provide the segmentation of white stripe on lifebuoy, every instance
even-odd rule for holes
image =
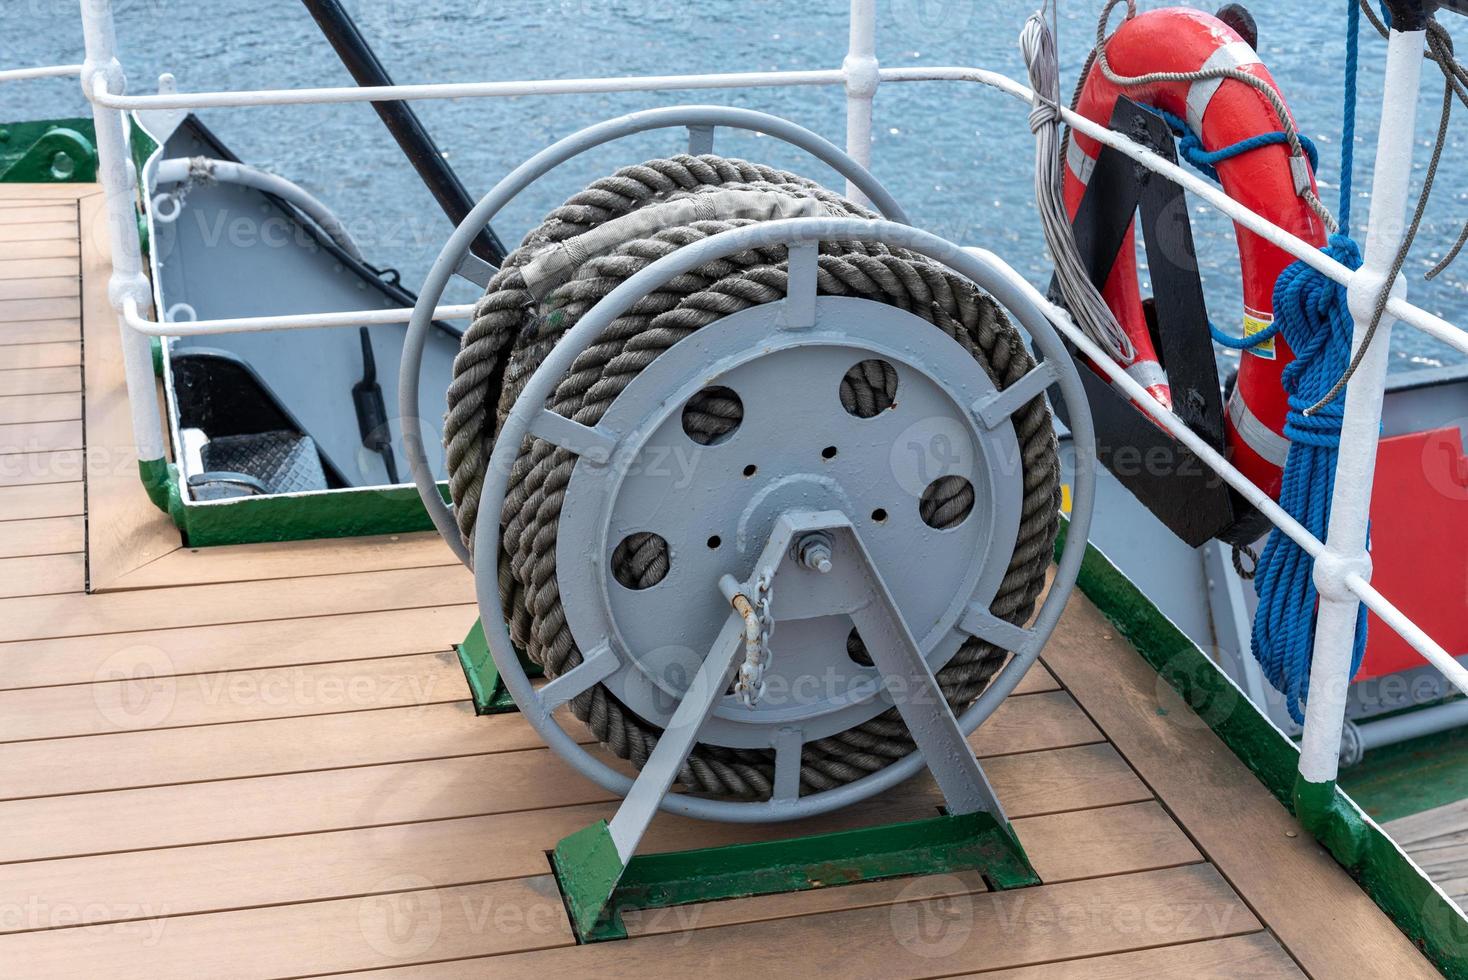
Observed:
[[[1097,159],[1085,154],[1073,137],[1067,140],[1066,153],[1066,159],[1067,165],[1071,172],[1082,185],[1087,185]]]
[[[1286,463],[1291,443],[1289,439],[1275,432],[1252,412],[1236,387],[1228,402],[1227,411],[1235,430],[1247,445],[1262,458],[1276,466],[1283,467]]]
[[[1193,132],[1201,135],[1203,131],[1203,117],[1209,104],[1225,79],[1220,77],[1192,82],[1188,90],[1186,116],[1187,122]],[[1257,53],[1248,43],[1240,40],[1228,44],[1214,51],[1198,70],[1205,70],[1235,67],[1263,63]]]
[[[1145,388],[1151,388],[1155,386],[1168,386],[1168,377],[1158,362],[1154,360],[1137,360],[1125,367],[1126,373]]]

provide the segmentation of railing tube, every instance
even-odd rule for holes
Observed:
[[[1359,599],[1347,580],[1356,577],[1370,581],[1370,560],[1365,547],[1393,316],[1384,315],[1371,345],[1347,388],[1325,550],[1315,560],[1314,582],[1320,593],[1296,796],[1301,819],[1309,825],[1329,806],[1336,778]],[[1353,350],[1359,348],[1405,231],[1417,99],[1426,32],[1393,30],[1389,36],[1382,107],[1363,266],[1348,281],[1348,301],[1353,320]],[[1405,290],[1405,280],[1398,276],[1393,292]]]
[[[129,328],[121,312],[128,301],[144,312],[152,307],[151,290],[143,271],[136,217],[135,169],[130,158],[123,111],[106,108],[92,99],[95,95],[124,93],[125,77],[115,54],[115,35],[111,0],[80,0],[86,56],[81,75],[82,88],[92,106],[98,158],[98,177],[104,191],[113,269],[108,288],[109,301],[118,313],[127,386],[137,453],[146,480],[156,481],[160,471],[166,471],[164,441],[157,400],[149,338]],[[87,227],[82,234],[95,233]]]
[[[847,102],[846,133],[846,153],[864,168],[870,169],[872,144],[873,100],[879,83],[878,64],[875,49],[875,0],[850,0],[849,48],[842,65]],[[863,205],[868,203],[857,187],[848,179],[845,191],[847,198]]]

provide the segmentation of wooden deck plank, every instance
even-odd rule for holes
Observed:
[[[68,239],[52,239],[10,241],[0,240],[0,259],[72,258],[80,256],[80,242],[74,236]]]
[[[83,485],[79,482],[28,484],[9,486],[0,485],[0,514],[7,520],[20,520],[36,518],[79,516],[84,510]],[[6,459],[15,459],[15,456],[0,456],[0,468]]]
[[[0,862],[325,831],[606,802],[612,795],[568,770],[548,749],[534,747],[534,735],[522,723],[474,726],[482,735],[439,748],[447,757],[401,762],[368,761],[396,756],[389,746],[362,746],[345,760],[359,763],[349,768],[322,769],[307,745],[277,764],[282,774],[183,783],[65,796],[47,796],[0,803]],[[1108,745],[1100,744],[985,758],[985,767],[1011,814],[1031,816],[1147,800],[1151,794]],[[21,742],[0,746],[0,783],[7,795],[61,788],[24,767],[47,758],[46,749],[63,743]],[[448,713],[421,707],[315,719],[387,722],[377,736],[385,738],[408,722],[431,723]],[[148,774],[112,774],[109,786],[143,781],[170,764],[137,758]],[[227,773],[267,767],[258,763],[219,766]],[[246,726],[218,726],[236,728],[234,736],[269,733]],[[85,817],[104,806],[109,818],[100,824]],[[341,738],[343,726],[318,725],[319,729]],[[187,765],[175,760],[166,777]],[[209,734],[209,728],[174,732]]]
[[[1253,980],[1287,980],[1306,976],[1266,931],[1234,937],[1040,965],[1010,970],[966,974],[950,980],[1115,980],[1237,980],[1243,976]]]
[[[67,450],[40,453],[0,455],[0,487],[12,487],[80,483],[85,470],[82,451]]]
[[[88,636],[0,643],[0,690],[88,683],[107,672],[125,677],[144,670],[163,676],[260,669],[373,658],[415,653],[447,652],[463,639],[477,616],[477,606],[467,605],[367,612],[323,617],[132,632],[110,635],[104,642]],[[1050,686],[1032,689],[1057,689],[1047,673],[1042,681]],[[0,487],[0,502],[8,491]]]
[[[0,691],[0,742],[57,739],[151,729],[202,726],[274,718],[371,710],[421,704],[464,701],[470,694],[458,657],[451,652],[175,677],[152,671],[141,677],[122,671],[113,671],[88,684]]]
[[[77,222],[73,220],[49,220],[51,221],[20,223],[0,223],[0,242],[58,241],[75,240],[78,233]]]
[[[71,182],[54,183],[48,182],[0,183],[0,200],[9,203],[18,203],[28,206],[38,201],[65,201],[101,195],[100,185],[95,183]]]
[[[176,585],[289,578],[387,569],[459,565],[458,560],[435,531],[410,534],[221,546],[199,549],[182,548],[134,570],[116,583],[115,588],[128,589],[155,588]],[[466,568],[462,573],[467,579],[471,574]]]
[[[65,200],[49,202],[34,201],[28,205],[9,208],[3,216],[4,224],[9,225],[23,224],[76,222],[77,208],[74,203]]]
[[[14,396],[0,396],[0,425],[9,425],[32,422],[51,422],[81,420],[82,396],[78,393],[56,393]],[[0,508],[0,514],[5,514],[4,510]],[[0,354],[0,363],[4,355]]]
[[[30,259],[0,259],[0,280],[8,280],[56,276],[79,276],[79,263],[70,257],[45,257]]]
[[[86,476],[91,531],[88,544],[88,576],[92,590],[108,590],[131,571],[180,548],[182,537],[170,518],[151,503],[139,477],[123,363],[119,322],[106,293],[111,272],[110,245],[105,234],[83,235],[81,261],[84,340],[87,353],[85,368],[85,425],[90,447],[106,447],[107,454],[88,453]],[[80,221],[83,228],[105,228],[104,199],[95,195],[81,200]],[[134,629],[163,624],[139,623]]]
[[[81,306],[79,296],[65,296],[53,298],[0,300],[0,323],[16,320],[73,320],[81,317]],[[13,367],[30,365],[8,365]]]
[[[1089,602],[1078,596],[1071,600],[1043,655],[1044,662],[1104,730],[1111,741],[1188,830],[1203,853],[1223,873],[1309,975],[1320,977],[1355,977],[1363,962],[1371,962],[1381,977],[1437,977],[1433,967],[1321,846],[1300,831],[1296,822],[1194,712],[1174,698],[1159,702],[1165,684]]]
[[[1391,821],[1383,826],[1386,831],[1433,880],[1461,907],[1468,908],[1468,800],[1460,800]]]
[[[0,522],[0,558],[22,557],[73,553],[83,551],[85,528],[82,516],[6,521]],[[46,602],[60,597],[26,597],[0,600],[0,602]]]
[[[45,368],[66,367],[76,367],[81,365],[81,344],[77,342],[56,342],[58,343],[12,344],[0,348],[0,369],[14,371],[28,371]],[[0,324],[6,321],[5,310],[14,304],[52,302],[36,300],[16,300],[12,301],[0,301]],[[58,315],[55,319],[74,319],[80,314],[76,311]],[[25,315],[14,318],[24,320],[45,318]]]
[[[85,566],[83,554],[79,553],[0,559],[0,597],[40,595],[82,591],[85,586]]]
[[[79,420],[64,421],[31,422],[18,424],[0,425],[0,455],[30,454],[84,448],[82,425]]]
[[[53,320],[29,320],[0,323],[0,347],[21,344],[40,344],[72,342],[81,340],[81,329],[80,320],[68,319],[55,319]]]
[[[310,577],[292,580],[230,583],[61,597],[0,600],[0,642],[64,636],[87,636],[140,630],[303,617],[472,602],[474,584],[455,567],[439,566]],[[94,517],[92,543],[98,534]],[[0,530],[0,550],[5,535]]]
[[[549,811],[530,821],[478,818],[395,825],[375,828],[49,861],[0,865],[0,907],[18,907],[31,900],[52,908],[89,905],[106,910],[90,921],[124,921],[142,916],[127,913],[151,903],[176,916],[299,902],[313,902],[377,893],[385,883],[413,875],[439,888],[537,875],[546,871],[546,854],[558,840],[588,823],[586,813]],[[1042,878],[1048,883],[1172,867],[1202,860],[1187,838],[1154,802],[1033,818],[1016,818],[1015,827]],[[776,918],[801,913],[801,899],[785,895],[784,900],[761,897],[719,904],[717,924]],[[931,811],[936,794],[899,792],[885,805],[860,816],[861,822],[871,823],[895,813]],[[791,828],[775,825],[730,828],[732,841],[792,836]],[[28,931],[33,923],[0,921],[0,932]],[[292,876],[261,875],[259,868],[291,867]],[[705,833],[705,845],[726,835]],[[649,846],[659,849],[668,842],[652,839]]]
[[[0,367],[0,396],[39,394],[63,392],[78,392],[82,390],[81,371],[76,365],[59,367],[24,370],[7,370]],[[0,348],[0,358],[5,350]]]
[[[991,971],[1255,933],[1260,924],[1217,873],[1205,864],[1057,884],[1007,892],[992,892],[730,926],[632,938],[622,942],[424,965],[349,976],[385,980],[543,980],[547,977],[593,975],[604,980],[681,980],[711,972],[772,980],[805,980],[822,976],[914,980],[986,969]],[[418,958],[427,961],[456,946],[446,945]]]
[[[8,279],[0,276],[0,301],[55,298],[75,299],[80,297],[79,272],[70,275]]]

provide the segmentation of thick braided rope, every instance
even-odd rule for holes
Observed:
[[[705,190],[747,187],[818,199],[828,214],[872,215],[804,178],[739,160],[682,156],[629,167],[590,186],[556,210],[507,260],[481,300],[455,366],[445,430],[451,492],[465,540],[471,542],[483,472],[494,432],[535,368],[561,334],[620,282],[678,247],[750,221],[703,221],[658,232],[587,260],[573,277],[536,304],[518,270],[543,248],[649,204]],[[626,384],[672,343],[724,316],[786,295],[785,248],[746,251],[702,266],[641,298],[575,361],[546,406],[586,425],[594,425]],[[555,537],[563,496],[577,458],[544,441],[529,439],[511,471],[498,577],[515,642],[553,677],[581,662],[566,624],[555,575]],[[965,347],[1002,389],[1027,372],[1034,362],[996,304],[970,283],[923,259],[876,245],[825,243],[819,256],[818,289],[823,294],[861,296],[896,305],[929,321]],[[1024,491],[1020,537],[991,612],[1020,624],[1030,616],[1052,553],[1059,499],[1058,466],[1049,412],[1039,397],[1012,417],[1022,453]],[[913,744],[895,709],[852,729],[803,747],[802,793],[838,786],[882,768],[912,751]],[[773,754],[767,750],[731,750],[700,744],[679,777],[690,788],[723,795],[766,796],[773,778]],[[660,734],[598,685],[572,702],[572,709],[613,752],[641,767]],[[970,638],[937,675],[944,697],[959,710],[978,696],[1002,664],[1006,651]],[[667,555],[643,539],[616,556],[621,580],[657,581],[666,569]],[[892,379],[861,371],[842,384],[841,401],[859,412],[890,404]],[[971,488],[955,480],[919,502],[925,518],[939,525],[967,512]],[[702,404],[694,429],[712,439],[738,422],[718,399]]]

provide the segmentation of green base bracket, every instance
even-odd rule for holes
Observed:
[[[636,856],[623,866],[604,820],[562,839],[552,854],[552,863],[579,943],[626,938],[622,912],[768,894],[784,893],[909,876],[978,870],[995,891],[1041,884],[1011,828],[985,811],[779,840]]]
[[[489,649],[481,621],[476,620],[463,642],[456,646],[456,650],[468,682],[477,714],[481,715],[513,712],[519,710],[503,683]],[[541,667],[530,661],[521,652],[520,659],[527,675],[534,677],[543,675]]]
[[[90,119],[64,119],[46,121],[0,124],[0,183],[91,183],[97,179],[98,158],[94,142],[94,129]]]

